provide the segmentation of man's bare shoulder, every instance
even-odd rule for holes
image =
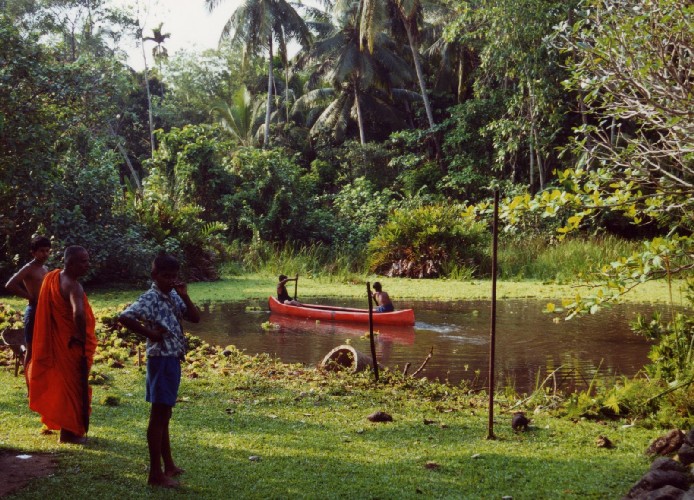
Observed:
[[[31,262],[23,267],[22,270],[26,269],[26,277],[33,277],[42,279],[49,271],[47,266],[37,263]]]
[[[22,267],[14,274],[13,278],[18,279],[22,279],[27,276],[34,272],[36,272],[36,267],[33,262],[28,262],[30,263],[27,263]]]
[[[61,294],[66,300],[70,300],[71,296],[76,296],[80,297],[84,292],[81,283],[77,280],[71,277],[64,271],[60,273],[60,288]]]

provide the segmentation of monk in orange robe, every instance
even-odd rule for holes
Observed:
[[[39,296],[34,331],[33,356],[28,367],[29,389],[29,407],[41,415],[41,420],[48,429],[60,430],[60,443],[85,443],[91,399],[91,388],[87,387],[85,379],[92,365],[96,344],[94,315],[78,278],[84,276],[89,271],[89,254],[82,246],[71,246],[66,249],[64,259],[65,269],[50,272],[45,276]],[[83,357],[86,357],[86,374],[83,370]],[[88,393],[85,398],[85,386]]]

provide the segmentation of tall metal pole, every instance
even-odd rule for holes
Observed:
[[[495,188],[494,195],[493,234],[492,265],[492,289],[491,312],[490,342],[489,361],[489,375],[488,373],[489,385],[488,391],[489,397],[488,422],[488,432],[487,439],[495,439],[493,428],[494,409],[495,369],[495,346],[496,324],[496,296],[497,274],[497,258],[498,236],[498,220],[499,190]]]
[[[375,345],[373,330],[373,312],[372,295],[370,287],[370,282],[366,282],[368,299],[369,309],[369,333],[371,352],[373,363],[373,368],[376,382],[380,381],[379,380],[379,373]]]

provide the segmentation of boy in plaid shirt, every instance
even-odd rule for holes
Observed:
[[[172,478],[183,473],[183,469],[176,466],[172,458],[169,433],[169,423],[176,400],[181,377],[180,363],[185,357],[185,340],[180,320],[184,319],[196,323],[200,321],[199,311],[188,296],[186,284],[178,279],[179,263],[172,255],[160,254],[153,262],[151,276],[153,280],[152,287],[121,313],[119,320],[125,327],[147,338],[146,348],[147,354],[146,400],[152,404],[147,434],[148,446],[150,458],[149,484],[169,488],[178,487],[178,482]]]

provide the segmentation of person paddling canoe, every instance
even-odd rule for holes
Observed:
[[[380,282],[375,282],[373,285],[374,290],[372,296],[378,305],[378,307],[373,311],[378,313],[387,312],[394,312],[394,305],[389,297],[388,293],[382,290],[382,286]]]
[[[288,293],[286,287],[286,283],[292,281],[298,281],[298,274],[296,278],[289,278],[282,274],[279,277],[279,281],[277,285],[277,298],[279,302],[287,305],[291,305],[298,306],[302,305],[300,302],[293,299],[291,297]]]
[[[290,281],[296,281],[299,279],[299,275],[295,278],[287,278],[284,274],[280,274],[279,281],[277,284],[277,300],[284,304],[292,306],[299,306],[302,304],[298,300],[292,299],[287,291],[287,283]]]

